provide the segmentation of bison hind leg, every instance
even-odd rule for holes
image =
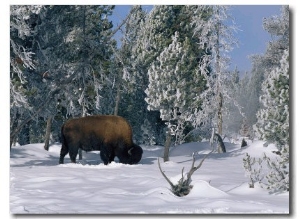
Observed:
[[[69,153],[70,158],[72,163],[76,163],[76,158],[78,153],[78,149],[72,149],[74,150],[70,150]]]
[[[73,145],[73,147],[70,147],[69,150],[69,155],[72,163],[76,163],[76,159],[78,152],[79,147],[77,145]]]
[[[59,163],[59,164],[63,164],[64,163],[64,159],[65,155],[69,152],[68,148],[63,142],[60,154]]]

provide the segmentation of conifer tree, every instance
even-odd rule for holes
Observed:
[[[60,120],[57,124],[59,127],[67,115],[82,115],[100,109],[100,91],[107,73],[108,66],[110,62],[111,52],[108,45],[115,43],[111,40],[110,30],[112,27],[106,16],[111,13],[112,6],[45,6],[40,9],[38,14],[34,13],[31,20],[31,26],[34,25],[34,34],[31,35],[31,41],[22,43],[30,43],[31,50],[35,55],[35,64],[36,68],[27,72],[26,79],[27,100],[32,109],[23,118],[19,118],[19,124],[17,124],[11,136],[24,136],[24,134],[19,134],[29,123],[30,128],[26,128],[31,134],[35,142],[41,141],[45,135],[46,121],[51,121],[56,122]],[[35,123],[30,124],[31,119],[36,119]],[[59,118],[65,110],[63,118]],[[50,120],[50,116],[55,118]],[[25,20],[26,16],[22,16]]]
[[[267,79],[263,82],[262,87],[262,91],[263,93],[259,100],[263,103],[263,108],[258,112],[257,116],[258,120],[256,124],[255,129],[260,138],[267,140],[271,142],[275,142],[280,151],[284,145],[289,145],[289,50],[286,50],[280,62],[281,66],[277,68],[272,71]]]
[[[189,43],[189,39],[186,39],[183,44],[178,41],[179,37],[179,33],[176,32],[172,39],[172,43],[161,53],[156,62],[153,62],[148,72],[149,78],[149,85],[145,92],[147,96],[146,100],[149,110],[159,110],[161,119],[165,122],[168,128],[166,136],[171,135],[175,136],[175,144],[181,144],[184,140],[184,134],[183,132],[186,126],[191,120],[193,111],[197,109],[198,105],[194,101],[197,94],[197,90],[201,89],[202,77],[197,73],[197,69],[193,68],[194,66],[190,64],[189,60],[195,58],[190,54],[191,48],[191,44]]]
[[[190,69],[197,69],[200,58],[204,52],[197,45],[197,37],[193,33],[193,27],[190,22],[193,12],[189,7],[180,5],[158,5],[153,7],[152,11],[148,15],[145,20],[141,22],[141,27],[138,39],[133,49],[133,57],[136,61],[136,67],[139,69],[140,81],[144,81],[141,76],[146,75],[153,62],[156,62],[157,57],[172,43],[172,37],[178,31],[178,41],[183,45],[187,39],[190,41],[185,43],[189,45],[189,55],[191,57],[188,63]],[[161,131],[161,120],[156,110],[148,113],[150,113],[155,116],[155,120],[152,120],[156,126],[158,122]],[[146,77],[146,88],[148,84],[148,77]],[[202,87],[197,93],[201,92]]]
[[[288,6],[282,6],[282,14],[279,16],[274,16],[268,19],[264,19],[264,27],[269,33],[276,36],[275,40],[274,40],[268,44],[266,52],[264,55],[255,57],[255,65],[260,67],[261,75],[260,81],[263,81],[261,87],[259,100],[261,105],[257,113],[257,121],[254,126],[254,130],[258,137],[269,142],[274,142],[279,151],[276,153],[281,157],[272,159],[264,154],[263,158],[267,165],[268,169],[267,173],[264,178],[263,182],[261,183],[263,187],[268,189],[271,193],[284,192],[289,191],[289,106],[289,23],[289,13]]]
[[[217,131],[221,136],[222,134],[224,107],[224,101],[229,101],[234,102],[227,89],[225,81],[227,81],[230,76],[226,70],[229,63],[229,58],[227,54],[233,47],[237,45],[237,41],[233,35],[236,30],[233,20],[231,20],[233,24],[230,25],[229,20],[230,16],[229,14],[229,6],[209,6],[207,5],[203,6],[199,6],[195,11],[192,20],[193,25],[195,25],[194,34],[198,37],[198,41],[200,48],[210,52],[205,54],[200,61],[200,70],[202,74],[206,79],[206,85],[207,89],[199,95],[201,102],[201,110],[197,112],[197,119],[195,122],[202,125],[207,123],[209,128],[217,127]]]
[[[261,96],[264,89],[262,89],[262,84],[265,79],[268,78],[271,71],[280,66],[280,61],[285,50],[289,48],[289,6],[282,6],[281,13],[280,15],[273,16],[269,18],[263,18],[263,26],[266,31],[271,35],[273,40],[268,43],[265,53],[262,55],[258,54],[250,56],[252,64],[252,68],[249,76],[248,97],[248,105],[249,106],[245,107],[248,121],[253,126],[257,121],[256,113],[264,106],[259,101],[259,97]]]
[[[11,129],[10,136],[10,148],[17,139],[18,134],[27,123],[32,119],[28,119],[31,115],[34,106],[30,101],[28,96],[31,93],[29,84],[31,75],[35,70],[37,66],[36,63],[36,56],[33,47],[33,40],[36,35],[38,20],[37,18],[44,6],[26,5],[11,5],[10,8],[10,77],[10,129]],[[29,133],[28,132],[22,136],[19,136],[19,142],[28,143]]]

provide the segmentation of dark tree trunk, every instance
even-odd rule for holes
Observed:
[[[219,134],[215,133],[215,135],[217,138],[218,148],[218,152],[221,153],[225,153],[226,151],[225,145],[223,141],[223,140]]]
[[[16,136],[18,139],[19,144],[21,145],[25,145],[30,143],[30,122],[29,122],[25,124],[18,135]]]
[[[170,161],[169,160],[169,151],[171,143],[171,135],[170,131],[167,131],[166,136],[166,138],[164,150],[164,162]]]
[[[48,151],[49,149],[49,144],[51,131],[52,121],[52,116],[50,116],[47,120],[46,131],[45,138],[45,142],[44,149]]]
[[[20,117],[20,115],[18,112],[15,117],[11,123],[12,124],[10,128],[11,132],[10,130],[10,149],[16,142],[16,136],[12,134],[12,130],[16,130],[18,126],[18,121]]]
[[[114,115],[116,115],[117,117],[118,113],[119,105],[121,92],[120,89],[120,84],[118,84],[117,93],[115,105],[114,111]]]

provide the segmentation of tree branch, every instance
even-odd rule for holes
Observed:
[[[190,182],[192,174],[201,167],[204,161],[214,150],[213,149],[210,153],[206,154],[197,167],[194,166],[195,162],[195,152],[192,154],[193,158],[193,160],[192,165],[190,170],[187,174],[187,182]]]
[[[171,186],[172,189],[176,187],[173,185],[173,184],[167,177],[162,170],[160,165],[159,158],[158,159],[158,163],[159,169],[161,173],[167,181]]]

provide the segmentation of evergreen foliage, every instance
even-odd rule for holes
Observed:
[[[256,182],[261,182],[262,178],[263,178],[261,174],[262,165],[263,159],[259,158],[258,159],[250,157],[250,156],[247,152],[245,156],[243,159],[243,163],[245,171],[246,176],[249,178],[249,188],[254,188]]]
[[[192,18],[192,23],[194,26],[194,33],[198,38],[198,43],[201,49],[208,52],[202,56],[199,65],[199,70],[206,80],[206,89],[197,96],[202,101],[201,110],[197,111],[197,114],[195,122],[197,124],[208,124],[209,130],[213,127],[217,127],[217,132],[222,136],[224,107],[224,101],[234,102],[232,97],[228,91],[228,88],[225,82],[227,81],[230,76],[227,70],[229,59],[227,53],[232,50],[232,48],[238,44],[233,34],[236,30],[235,25],[229,23],[229,6],[212,6],[204,5],[197,8]]]
[[[257,115],[258,120],[255,128],[260,138],[273,142],[275,142],[280,151],[284,145],[289,145],[289,53],[287,49],[282,58],[281,62],[281,66],[273,70],[268,78],[262,83],[263,93],[260,99],[264,107],[259,111]]]
[[[183,45],[178,41],[179,35],[177,31],[172,38],[173,40],[171,44],[163,51],[157,59],[157,62],[153,63],[148,72],[149,76],[149,84],[146,90],[148,107],[149,110],[159,110],[161,119],[166,122],[168,128],[175,137],[176,138],[175,143],[179,144],[183,142],[183,131],[188,123],[192,120],[191,115],[198,106],[194,104],[194,100],[198,94],[197,90],[201,90],[201,79],[198,78],[197,69],[192,68],[189,64],[189,60],[194,58],[188,53],[191,46],[187,38]]]
[[[108,44],[114,44],[109,41],[111,24],[106,17],[114,7],[110,6],[73,6],[11,6],[11,50],[18,52],[22,48],[21,55],[26,51],[30,52],[25,56],[27,65],[23,66],[17,65],[22,74],[18,73],[18,78],[15,73],[15,60],[24,59],[20,55],[12,56],[11,93],[11,142],[16,141],[18,137],[29,136],[24,143],[29,143],[33,140],[42,142],[46,121],[50,115],[54,117],[53,122],[59,126],[54,128],[59,132],[59,127],[67,116],[85,115],[99,109],[100,91],[107,75],[109,60],[112,53],[106,48]],[[15,26],[20,28],[27,25],[26,31],[18,30]],[[18,108],[20,99],[26,107]],[[26,23],[23,25],[16,25],[15,21]],[[33,127],[33,119],[39,128]],[[20,40],[18,36],[24,38]]]
[[[283,6],[281,16],[274,16],[263,21],[263,26],[275,39],[269,43],[265,55],[252,56],[253,67],[252,74],[249,83],[249,90],[248,94],[254,106],[252,111],[248,113],[251,122],[256,122],[253,127],[255,132],[258,137],[269,142],[273,142],[278,147],[280,158],[272,159],[264,154],[262,158],[267,168],[263,174],[257,173],[261,178],[260,183],[264,188],[268,189],[271,193],[275,193],[289,191],[289,105],[289,11],[288,6]],[[251,167],[245,166],[246,171],[251,172]],[[254,160],[255,158],[248,158],[244,160]],[[253,118],[254,112],[257,112],[254,120]],[[251,163],[250,166],[255,164]]]
[[[247,152],[243,159],[243,163],[246,175],[249,179],[249,188],[254,188],[255,184],[257,183],[263,188],[267,189],[271,194],[276,193],[280,193],[289,191],[289,147],[285,146],[280,153],[280,157],[272,158],[272,159],[265,154],[265,152],[261,158],[250,157],[250,156]]]
[[[277,193],[282,192],[289,191],[289,148],[286,144],[281,151],[280,159],[272,160],[264,154],[264,159],[267,163],[269,170],[268,174],[266,175],[266,179],[267,181],[263,186],[271,192],[269,193]]]

